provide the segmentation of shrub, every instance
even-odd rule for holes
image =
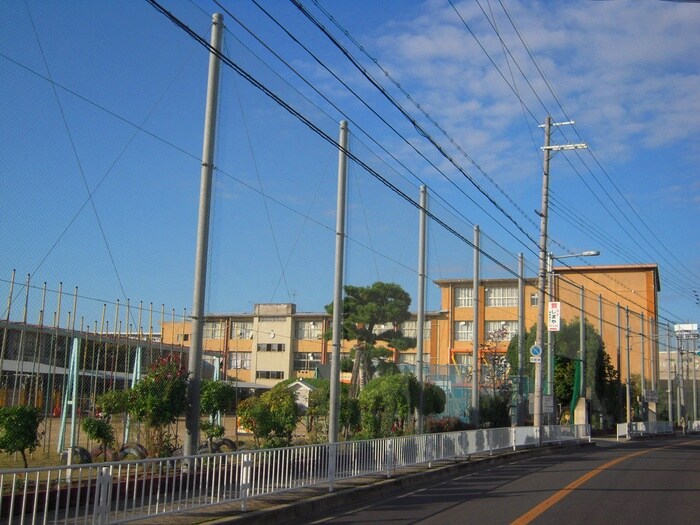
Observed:
[[[40,443],[41,436],[38,429],[42,419],[37,408],[30,406],[0,407],[0,450],[6,453],[10,454],[18,452],[22,455],[24,468],[28,468],[27,452],[32,453]]]

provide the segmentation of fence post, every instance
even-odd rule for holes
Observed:
[[[511,427],[511,433],[510,431],[512,446],[512,450],[515,451],[517,450],[517,438],[516,431],[517,427]]]
[[[333,485],[336,478],[336,463],[338,444],[337,442],[333,442],[328,444],[328,474],[329,492],[333,492]]]
[[[241,494],[241,510],[245,513],[247,504],[247,499],[249,495],[251,485],[252,469],[252,453],[247,453],[242,455],[241,460],[240,480]]]
[[[386,469],[386,477],[391,478],[393,473],[394,467],[394,438],[388,438],[386,441],[385,459]]]
[[[109,519],[109,513],[111,508],[112,488],[112,478],[111,467],[105,466],[101,470],[96,483],[96,493],[95,502],[96,506],[95,513],[95,520],[98,525],[104,525],[108,523]]]
[[[432,461],[434,457],[434,442],[433,437],[434,439],[435,434],[426,435],[426,458],[428,461],[428,468],[432,468]]]

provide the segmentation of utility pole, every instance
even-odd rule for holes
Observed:
[[[478,428],[479,422],[479,384],[480,380],[479,367],[479,350],[480,328],[481,319],[480,316],[480,302],[479,298],[480,280],[480,230],[478,224],[474,228],[474,236],[473,269],[474,273],[473,280],[473,293],[474,315],[473,327],[472,376],[472,391],[471,400],[472,418],[471,423]]]
[[[210,53],[204,130],[200,193],[192,316],[192,341],[188,358],[188,370],[191,375],[188,385],[187,395],[189,407],[186,416],[186,438],[184,444],[184,456],[190,456],[196,453],[199,443],[199,433],[201,374],[201,363],[203,351],[204,308],[205,300],[206,274],[210,216],[212,176],[213,170],[220,67],[219,55],[223,31],[223,16],[217,12],[212,18],[211,48],[216,52]]]
[[[342,300],[343,286],[345,231],[346,189],[348,132],[347,121],[341,121],[339,135],[338,181],[337,194],[336,225],[333,314],[332,325],[332,353],[331,368],[329,421],[328,442],[333,443],[338,442],[338,432],[340,408],[340,370],[342,327],[343,299]]]
[[[541,349],[543,347],[545,314],[548,242],[547,232],[548,221],[549,177],[550,151],[556,151],[586,148],[586,144],[551,145],[551,127],[575,123],[572,121],[552,124],[551,117],[547,115],[544,125],[539,127],[544,127],[543,166],[542,191],[542,204],[539,213],[541,220],[540,229],[538,277],[538,311],[536,337],[535,345]],[[533,425],[538,428],[538,445],[541,445],[542,407],[542,364],[540,359],[535,365],[535,381],[534,404]]]
[[[519,292],[518,323],[518,386],[517,409],[517,426],[523,425],[524,419],[524,362],[525,340],[525,315],[524,311],[525,299],[524,259],[522,251],[518,257],[518,288]]]
[[[420,191],[419,230],[418,283],[417,328],[416,335],[417,337],[416,354],[417,379],[420,387],[417,420],[417,433],[420,434],[424,432],[424,383],[423,370],[425,310],[426,266],[426,237],[427,205],[427,196],[426,185],[421,185]]]

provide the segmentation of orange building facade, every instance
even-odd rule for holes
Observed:
[[[561,318],[569,322],[580,318],[582,288],[584,319],[602,335],[606,350],[624,382],[627,373],[626,350],[629,341],[631,373],[644,376],[647,381],[646,390],[652,390],[658,378],[658,329],[656,325],[660,285],[657,265],[621,265],[616,266],[554,267],[552,274],[553,288],[547,299],[561,302]],[[284,379],[311,377],[321,368],[331,363],[331,344],[322,336],[330,330],[331,318],[327,313],[299,313],[294,304],[256,304],[252,313],[238,314],[208,314],[205,321],[204,350],[211,355],[219,355],[223,362],[223,376],[270,386]],[[478,304],[478,346],[505,354],[508,343],[517,332],[520,306],[517,279],[481,279],[478,291],[478,301],[474,302],[473,281],[469,279],[446,279],[434,281],[441,291],[440,311],[427,312],[424,330],[424,364],[470,366],[474,343],[474,304]],[[530,330],[537,322],[538,296],[536,279],[528,278],[524,280],[522,304],[525,329]],[[189,322],[171,322],[162,327],[163,342],[188,347],[191,327]],[[398,363],[412,364],[416,363],[416,349],[410,349],[394,357]],[[416,317],[400,326],[405,336],[416,337]],[[341,355],[349,356],[355,341],[342,341]],[[387,327],[379,326],[376,330],[385,331]]]

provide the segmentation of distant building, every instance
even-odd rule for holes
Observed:
[[[584,319],[601,334],[612,363],[624,381],[626,373],[626,343],[630,342],[630,365],[633,374],[641,374],[643,361],[648,388],[658,379],[658,293],[660,289],[658,266],[644,265],[553,267],[553,299],[561,302],[561,318],[569,322],[581,317],[581,288],[583,288]],[[284,379],[314,377],[319,367],[327,367],[331,360],[331,344],[324,337],[330,330],[332,318],[328,313],[297,313],[295,304],[256,304],[252,313],[207,315],[204,330],[204,350],[209,353],[222,353],[225,377],[272,385]],[[434,281],[441,291],[440,311],[427,313],[424,331],[424,364],[470,366],[474,343],[474,310],[473,281],[469,279],[442,279]],[[480,347],[487,346],[491,352],[504,353],[510,340],[518,331],[518,279],[481,279],[478,293]],[[526,278],[524,284],[523,313],[527,331],[536,324],[539,298],[536,279]],[[164,323],[161,330],[163,343],[188,347],[191,334],[190,322]],[[410,365],[416,362],[415,348],[395,355],[395,362]],[[400,327],[404,336],[415,337],[417,329],[415,316]],[[349,356],[355,341],[342,341],[341,356]],[[627,331],[627,309],[629,309],[629,338]],[[378,326],[376,330],[383,331],[390,327]]]

